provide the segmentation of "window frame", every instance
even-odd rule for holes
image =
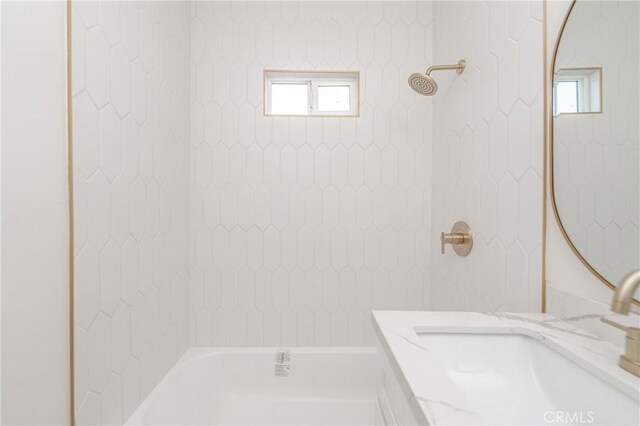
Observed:
[[[284,117],[342,117],[360,117],[360,71],[320,71],[298,70],[285,70],[265,69],[263,73],[263,116]],[[307,114],[273,114],[270,109],[271,105],[272,85],[275,84],[307,84],[309,92]],[[319,112],[318,107],[318,88],[322,86],[348,86],[350,94],[349,99],[350,103],[348,111],[329,111]]]
[[[581,68],[560,68],[554,72],[552,94],[552,100],[553,116],[556,117],[563,115],[588,114],[603,114],[603,76],[602,67],[583,67]],[[557,85],[562,82],[575,82],[577,91],[577,112],[562,112],[558,111],[557,98]],[[593,108],[594,101],[596,101],[598,109]]]

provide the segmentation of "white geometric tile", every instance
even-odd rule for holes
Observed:
[[[111,220],[110,217],[110,185],[104,174],[100,170],[90,178],[88,185],[87,209],[88,221],[88,240],[95,248],[100,249],[107,241],[109,237]]]
[[[111,216],[112,220],[111,231],[112,238],[120,245],[124,244],[130,233],[130,225],[131,221],[130,216],[130,203],[131,199],[130,192],[130,183],[120,174],[111,185],[111,204],[112,212]]]
[[[508,134],[509,145],[508,146],[508,163],[511,174],[519,181],[529,166],[531,125],[529,116],[530,114],[529,108],[522,102],[517,102],[512,112],[509,117]]]
[[[176,241],[187,243],[189,176],[188,150],[189,138],[189,98],[190,78],[188,60],[190,9],[185,3],[112,3],[83,2],[73,5],[87,31],[73,31],[74,45],[80,50],[73,58],[73,70],[84,70],[74,77],[74,144],[79,180],[77,217],[79,246],[76,256],[76,296],[78,300],[77,327],[88,330],[86,354],[78,353],[78,368],[88,365],[88,385],[79,384],[77,423],[122,423],[150,390],[149,384],[164,374],[167,364],[148,361],[152,358],[173,361],[184,351],[186,344],[188,289],[183,285],[184,295],[169,296],[175,282],[187,278],[188,258],[184,255],[169,256],[176,250]],[[143,362],[144,370],[139,372],[138,362]]]
[[[507,170],[508,164],[509,139],[507,127],[507,119],[502,113],[498,112],[490,123],[489,134],[489,172],[491,176],[496,182],[499,181],[503,174]]]
[[[540,185],[540,177],[530,168],[520,182],[518,196],[518,240],[527,253],[532,253],[541,243],[541,233],[531,231],[542,227],[542,216],[541,205],[533,209],[529,201],[537,196],[541,199],[542,195],[542,189]]]
[[[80,406],[88,391],[88,382],[89,378],[88,365],[88,332],[84,329],[78,326],[74,326],[75,350],[75,355],[76,359],[75,368],[75,390],[74,394],[75,398],[75,405]]]
[[[214,87],[214,73],[211,65],[208,61],[204,61],[197,66],[196,75],[196,93],[199,93],[197,98],[204,106],[212,99]]]
[[[127,304],[121,302],[112,318],[112,370],[119,374],[124,374],[131,352],[131,330],[130,309]]]
[[[75,274],[77,286],[75,293],[75,312],[76,324],[87,331],[99,310],[100,304],[99,271],[99,256],[95,249],[90,245],[85,245],[76,256],[76,267]]]
[[[110,239],[100,253],[100,289],[101,309],[112,317],[119,302],[121,295],[121,253],[119,245]]]
[[[139,265],[138,263],[139,249],[137,242],[133,237],[129,237],[122,248],[122,259],[121,263],[122,273],[122,299],[130,306],[138,289]]]
[[[141,59],[137,58],[131,62],[131,111],[139,125],[145,120],[146,116],[147,99],[146,90],[146,73]]]
[[[90,29],[86,32],[86,47],[87,51],[86,56],[86,79],[87,91],[98,108],[103,107],[109,100],[110,77],[109,56],[109,48],[100,28],[97,26]]]
[[[99,395],[93,392],[87,392],[76,414],[76,422],[80,425],[97,425],[101,424],[101,412],[100,399]]]
[[[109,180],[113,181],[120,171],[121,127],[121,121],[112,105],[108,105],[100,111],[99,120],[100,160],[99,164],[101,169]]]
[[[98,23],[98,1],[88,1],[86,2],[82,2],[74,3],[73,5],[81,19],[86,29],[94,25]]]
[[[99,6],[99,26],[105,35],[108,41],[111,46],[115,45],[120,41],[121,35],[121,13],[120,15],[121,6],[121,2],[98,2]]]
[[[139,36],[139,22],[137,10],[138,5],[131,2],[121,2],[121,12],[120,16],[121,22],[121,35],[122,43],[130,58],[134,58],[138,56],[140,47]]]
[[[109,376],[111,367],[111,322],[109,317],[101,311],[96,317],[89,330],[88,337],[88,360],[89,382],[89,390],[99,393],[102,392]]]
[[[99,131],[98,129],[99,115],[87,93],[83,92],[74,99],[74,113],[75,117],[73,130],[74,134],[74,139],[77,146],[75,150],[75,165],[87,180],[98,169],[99,159]]]
[[[107,425],[113,425],[122,424],[124,420],[123,418],[122,385],[120,376],[116,374],[111,373],[101,397],[101,404],[102,424]]]
[[[530,17],[530,9],[535,2],[508,3],[504,2],[449,3],[437,2],[433,4],[436,27],[434,33],[435,63],[445,63],[462,54],[467,60],[467,68],[461,78],[452,77],[444,81],[434,99],[433,119],[434,123],[432,217],[430,241],[436,242],[439,231],[447,231],[455,220],[465,219],[476,232],[471,264],[449,253],[443,258],[436,250],[432,250],[431,303],[439,309],[538,311],[540,298],[540,281],[542,189],[541,167],[542,137],[541,128],[542,106],[538,98],[542,88],[541,66],[542,56],[529,54],[542,46],[541,22]],[[464,26],[454,25],[467,13],[470,19]],[[449,165],[460,160],[462,172]],[[457,118],[457,134],[451,130]],[[465,110],[466,103],[467,117],[455,112]],[[479,80],[469,69],[480,72]],[[458,95],[460,91],[468,92],[468,96]]]
[[[130,63],[125,50],[121,43],[111,48],[111,74],[112,78],[110,87],[111,93],[111,100],[120,117],[124,117],[129,112],[131,100],[131,78]]]
[[[139,362],[136,358],[132,357],[128,361],[126,369],[122,377],[123,405],[123,411],[124,419],[128,419],[138,406],[140,401],[139,378]]]
[[[122,174],[129,182],[133,182],[139,173],[139,127],[131,114],[123,119],[121,130],[121,156]]]

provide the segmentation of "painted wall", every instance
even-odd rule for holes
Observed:
[[[191,152],[190,213],[191,250],[189,296],[190,344],[202,346],[357,345],[373,342],[369,316],[370,309],[422,309],[428,306],[430,207],[432,100],[411,92],[406,77],[432,64],[432,8],[430,2],[337,2],[197,3],[191,21]],[[357,118],[287,118],[262,116],[262,73],[265,68],[285,69],[354,70],[361,71],[361,116]]]
[[[2,360],[2,424],[69,424],[69,413],[68,256],[68,242],[66,143],[65,3],[61,2],[2,2],[1,42],[2,56]]]
[[[432,234],[431,239],[432,267],[431,300],[433,309],[454,310],[536,312],[541,309],[543,131],[542,66],[542,3],[538,1],[521,2],[436,2],[434,8],[434,47],[435,63],[454,63],[463,58],[467,60],[467,68],[461,76],[451,72],[437,73],[440,90],[434,99]],[[465,258],[457,256],[449,246],[444,256],[439,253],[439,232],[448,232],[456,220],[466,220],[474,232],[474,246],[471,255]]]
[[[609,306],[613,292],[601,282],[592,274],[586,268],[574,254],[563,237],[554,216],[550,200],[547,201],[547,312],[559,317],[570,318],[575,324],[584,329],[621,346],[624,344],[624,332],[602,323],[599,318],[610,314]],[[570,5],[569,0],[559,2],[550,2],[548,6],[547,61],[550,67],[554,48],[562,23]],[[634,315],[625,320],[638,326],[638,317]],[[628,6],[635,6],[631,3],[622,3]]]
[[[2,421],[2,352],[1,348],[2,336],[2,269],[2,228],[0,225],[0,424]],[[0,219],[1,221],[2,201],[2,184],[1,186],[2,178],[2,149],[0,148]],[[2,102],[0,99],[0,146],[1,148],[2,142]],[[2,56],[0,50],[0,93],[2,93]],[[2,23],[3,11],[2,6],[0,3],[0,36],[2,33]]]
[[[125,420],[187,348],[188,237],[189,115],[189,4],[185,2],[73,2],[73,89],[75,165],[75,215],[76,297],[75,301],[76,389],[76,409],[78,424],[120,424]]]

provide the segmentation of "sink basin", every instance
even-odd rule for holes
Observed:
[[[526,335],[481,333],[418,333],[421,344],[428,349],[442,365],[448,375],[461,392],[475,412],[479,413],[488,424],[640,424],[640,415],[638,411],[638,401],[602,380],[588,370],[573,362],[543,342]]]

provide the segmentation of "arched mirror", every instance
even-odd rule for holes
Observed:
[[[640,268],[640,156],[639,152],[640,116],[639,104],[640,66],[640,1],[593,1],[577,0],[573,4],[566,20],[554,59],[552,138],[552,188],[555,211],[566,239],[583,263],[607,285],[616,286],[627,272]]]

